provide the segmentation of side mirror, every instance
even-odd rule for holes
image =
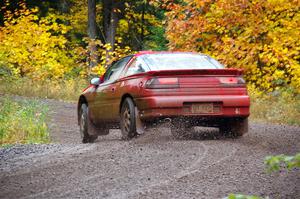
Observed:
[[[101,82],[100,78],[98,77],[94,77],[96,78],[92,78],[90,82],[91,86],[92,85],[98,86]]]

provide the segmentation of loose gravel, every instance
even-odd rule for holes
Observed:
[[[219,135],[217,129],[198,128],[191,138],[178,140],[172,138],[169,128],[163,126],[151,129],[139,137],[130,141],[121,141],[120,130],[111,130],[109,135],[100,137],[92,144],[81,144],[76,117],[76,104],[61,102],[53,100],[42,100],[50,106],[49,124],[53,144],[33,145],[20,145],[0,149],[0,198],[120,198],[197,198],[214,199],[223,198],[230,193],[239,193],[256,195],[279,199],[295,199],[300,198],[300,171],[296,169],[289,172],[283,171],[267,174],[263,163],[264,156],[279,154],[294,154],[300,151],[300,128],[291,126],[251,123],[249,133],[238,139],[225,138]]]

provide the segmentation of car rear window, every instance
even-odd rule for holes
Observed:
[[[163,53],[161,54],[149,54],[143,55],[141,56],[145,62],[151,70],[171,70],[178,69],[176,70],[195,69],[220,69],[225,67],[216,60],[206,55],[187,53]]]

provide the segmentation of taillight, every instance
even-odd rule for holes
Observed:
[[[219,79],[220,83],[224,85],[232,86],[237,85],[235,86],[243,85],[245,84],[245,80],[241,77],[222,77],[220,78]]]
[[[146,88],[177,88],[179,87],[178,78],[167,78],[162,77],[158,78],[156,77],[154,78],[153,78],[147,81],[145,85]]]

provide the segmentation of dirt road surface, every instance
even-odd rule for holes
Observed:
[[[42,198],[181,198],[197,198],[214,199],[223,198],[230,193],[252,194],[277,199],[295,199],[300,198],[300,171],[296,170],[289,172],[284,171],[267,174],[263,163],[264,156],[279,154],[294,154],[300,151],[300,127],[295,127],[278,125],[251,123],[250,132],[241,138],[235,139],[220,137],[216,129],[199,128],[194,136],[189,139],[176,140],[172,137],[168,128],[162,127],[150,130],[144,135],[130,141],[121,141],[119,130],[111,130],[109,135],[101,137],[93,144],[81,144],[76,119],[76,104],[60,102],[52,100],[45,100],[50,109],[50,118],[48,122],[50,127],[53,144],[41,145],[18,146],[0,149],[0,198],[23,198],[27,199]]]

